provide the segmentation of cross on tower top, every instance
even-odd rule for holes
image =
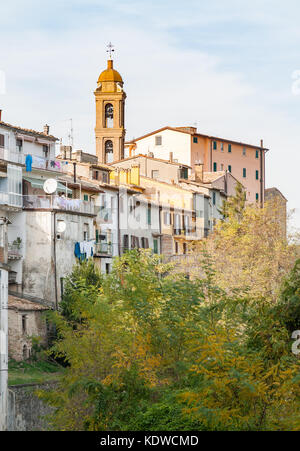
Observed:
[[[107,53],[109,53],[109,56],[111,60],[112,58],[112,54],[115,50],[114,51],[114,46],[110,41],[108,45],[107,44],[108,51],[107,49]]]

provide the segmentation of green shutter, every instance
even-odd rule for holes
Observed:
[[[213,167],[214,172],[217,172],[217,164],[218,163],[214,162]]]
[[[159,240],[155,239],[153,241],[153,250],[155,254],[158,254],[158,241]]]
[[[88,201],[89,199],[88,200],[88,195],[86,194],[84,194],[84,201]]]
[[[228,170],[231,174],[232,169],[231,165],[228,165]]]
[[[96,230],[96,243],[100,242],[99,241],[99,232],[97,228]]]
[[[231,153],[232,151],[232,147],[230,143],[228,146],[228,152]]]
[[[147,221],[148,225],[151,225],[151,207],[148,207],[147,214]]]
[[[256,170],[256,180],[260,179],[259,178],[259,172],[260,171]]]

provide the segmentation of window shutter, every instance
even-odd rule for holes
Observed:
[[[4,147],[4,135],[2,134],[0,134],[0,147]]]

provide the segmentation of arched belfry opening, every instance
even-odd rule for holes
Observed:
[[[114,158],[113,157],[113,142],[111,140],[107,140],[105,143],[105,163],[107,164],[112,163]]]
[[[105,127],[108,128],[113,128],[114,126],[114,109],[112,104],[111,103],[107,103],[105,106]]]

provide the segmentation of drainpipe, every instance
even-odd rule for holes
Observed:
[[[261,140],[261,144],[260,161],[260,200],[261,206],[263,209],[264,203],[264,184],[263,182],[264,178],[263,169],[264,171],[263,158],[264,154],[263,145],[263,140]]]
[[[120,189],[118,189],[117,202],[117,225],[118,243],[118,255],[120,258],[121,254],[121,240],[120,223]]]
[[[56,216],[57,212],[55,210],[53,213],[53,234],[54,232],[53,241],[53,251],[54,267],[54,271],[55,291],[55,309],[58,310],[58,301],[57,282],[57,271],[56,252]]]
[[[212,172],[212,150],[213,142],[214,141],[210,140],[210,172]]]

